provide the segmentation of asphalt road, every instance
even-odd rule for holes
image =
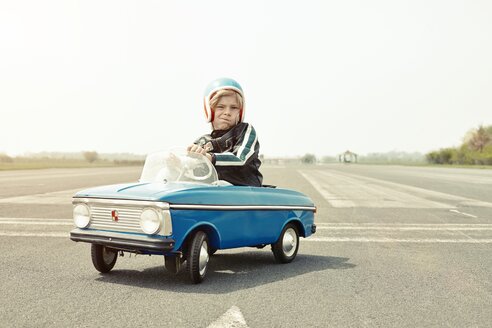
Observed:
[[[121,256],[111,274],[101,275],[92,267],[89,244],[71,242],[67,236],[71,228],[71,197],[76,190],[98,185],[138,180],[140,168],[65,169],[0,172],[0,327],[107,327],[111,326],[190,327],[418,327],[426,326],[463,327],[490,327],[492,317],[492,170],[487,170],[351,165],[328,165],[307,167],[264,167],[265,183],[296,189],[309,195],[319,208],[316,219],[318,233],[302,241],[296,261],[286,265],[275,264],[269,248],[259,250],[248,248],[218,252],[211,260],[207,279],[201,285],[191,285],[183,272],[174,277],[164,270],[162,256]]]

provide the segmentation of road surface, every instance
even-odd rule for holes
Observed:
[[[172,277],[163,267],[163,258],[158,256],[120,256],[111,274],[101,275],[92,267],[89,244],[71,242],[67,234],[71,229],[71,197],[75,191],[92,186],[138,180],[140,168],[62,169],[0,172],[0,305],[0,327],[107,327],[111,326],[192,327],[412,327],[420,326],[489,327],[492,320],[492,170],[355,165],[325,165],[327,166],[264,167],[265,183],[296,189],[309,195],[319,208],[316,218],[318,230],[312,237],[302,240],[296,261],[286,265],[275,264],[268,246],[261,250],[246,248],[218,252],[211,260],[207,279],[201,285],[192,285],[184,272]]]

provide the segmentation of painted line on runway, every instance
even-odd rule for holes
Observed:
[[[373,238],[331,237],[311,237],[304,239],[304,241],[311,242],[346,242],[369,243],[450,243],[457,244],[455,243],[476,244],[492,244],[492,239],[406,239],[384,238]],[[40,237],[63,238],[69,238],[70,234],[66,232],[52,233],[38,233],[0,232],[0,236],[11,237]]]
[[[349,208],[358,207],[381,208],[445,208],[452,209],[456,206],[431,200],[426,198],[436,198],[448,202],[457,202],[462,205],[485,207],[492,208],[492,203],[445,193],[388,181],[384,180],[371,178],[351,173],[345,173],[321,170],[311,171],[309,173],[297,170],[326,200],[330,205],[336,208]],[[318,182],[323,179],[326,183]]]
[[[346,242],[369,243],[455,243],[478,244],[488,244],[492,243],[492,239],[406,239],[384,238],[358,238],[346,237],[348,238],[340,237],[311,237],[306,239],[303,241],[312,242]]]
[[[482,223],[392,223],[370,222],[357,223],[341,222],[315,222],[318,228],[327,226],[330,227],[354,227],[352,226],[361,227],[401,227],[468,227],[492,227],[492,224]],[[0,217],[0,223],[3,221],[17,221],[21,222],[25,221],[36,222],[54,222],[73,223],[72,219],[50,218],[29,218],[21,217],[23,218],[15,217]]]
[[[317,230],[375,230],[398,231],[485,231],[492,230],[492,224],[488,227],[387,227],[379,226],[381,227],[373,226],[368,226],[364,227],[358,226],[351,226],[343,227],[337,226],[331,227],[325,226],[317,227]]]
[[[35,218],[0,218],[0,225],[29,225],[52,226],[73,226],[74,224],[72,220],[61,219]]]
[[[6,232],[0,232],[0,236],[13,237],[48,237],[63,238],[67,238],[70,236],[69,233],[36,233]]]
[[[482,223],[464,223],[466,224],[458,223],[320,223],[316,222],[317,227],[363,227],[444,227],[492,227],[492,224]]]
[[[450,213],[451,212],[464,215],[470,217],[474,218],[478,218],[477,216],[470,214],[458,211],[459,210],[454,209],[450,209]]]
[[[45,193],[29,195],[19,196],[4,198],[0,198],[0,203],[15,204],[36,204],[53,205],[60,204],[58,205],[68,204],[72,205],[72,197],[82,189],[72,189]]]
[[[356,179],[364,180],[368,182],[372,182],[387,186],[397,190],[400,189],[410,193],[424,195],[428,197],[438,198],[451,201],[458,201],[460,204],[465,205],[492,208],[492,203],[455,195],[445,193],[427,189],[411,186],[406,184],[402,184],[379,179],[371,178],[351,173],[352,174],[348,174],[344,173],[342,175]]]
[[[29,221],[36,221],[45,222],[49,221],[64,222],[72,222],[71,220],[54,218],[38,218],[12,217],[0,217],[0,222],[3,221],[24,221],[22,220]]]
[[[383,238],[357,238],[323,237],[312,237],[303,240],[309,242],[346,242],[369,243],[447,243],[484,244],[488,244],[492,243],[492,239],[405,239]],[[69,233],[29,233],[7,232],[0,232],[0,236],[11,237],[40,237],[63,238],[69,238]]]
[[[68,222],[43,222],[35,221],[37,222],[21,221],[0,221],[0,225],[33,225],[60,226],[73,226],[74,224],[72,221]]]
[[[332,207],[339,208],[352,208],[356,207],[379,208],[440,208],[447,209],[455,207],[444,203],[427,199],[421,195],[404,189],[394,187],[394,185],[389,186],[382,183],[385,181],[375,180],[369,182],[355,177],[337,172],[319,170],[307,173],[308,172],[297,171],[319,192]]]
[[[112,167],[88,168],[77,168],[55,169],[28,170],[16,171],[6,171],[0,172],[0,182],[6,182],[13,181],[17,182],[25,180],[31,181],[34,180],[43,180],[65,178],[73,179],[83,177],[89,178],[101,176],[116,175],[125,175],[129,177],[129,181],[134,181],[130,179],[138,178],[141,168],[132,166],[133,167],[118,167],[120,168]],[[84,189],[82,187],[78,190]]]
[[[233,306],[214,322],[207,326],[207,328],[249,328],[245,320],[243,315],[240,310],[237,306]]]

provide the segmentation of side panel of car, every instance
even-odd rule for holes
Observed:
[[[203,226],[216,232],[211,241],[213,247],[219,249],[232,248],[274,243],[278,238],[284,226],[291,221],[297,221],[302,228],[300,232],[301,236],[306,236],[310,235],[310,228],[313,222],[313,213],[309,211],[269,210],[249,210],[245,211],[235,210],[224,211],[202,210],[171,210],[171,214],[173,222],[173,237],[176,239],[175,250],[180,249],[184,241],[192,231],[196,230]]]

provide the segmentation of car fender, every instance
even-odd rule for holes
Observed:
[[[305,232],[305,228],[303,224],[300,219],[296,218],[292,218],[292,219],[286,221],[284,225],[283,224],[281,231],[283,231],[284,227],[290,223],[291,223],[295,224],[298,230],[298,232],[301,237],[305,237],[306,236]]]
[[[207,222],[198,222],[189,228],[184,235],[180,243],[175,244],[175,249],[182,249],[187,242],[190,237],[194,235],[198,231],[204,231],[207,235],[209,239],[210,246],[216,249],[220,249],[221,241],[221,237],[219,232],[216,226],[211,223]]]

